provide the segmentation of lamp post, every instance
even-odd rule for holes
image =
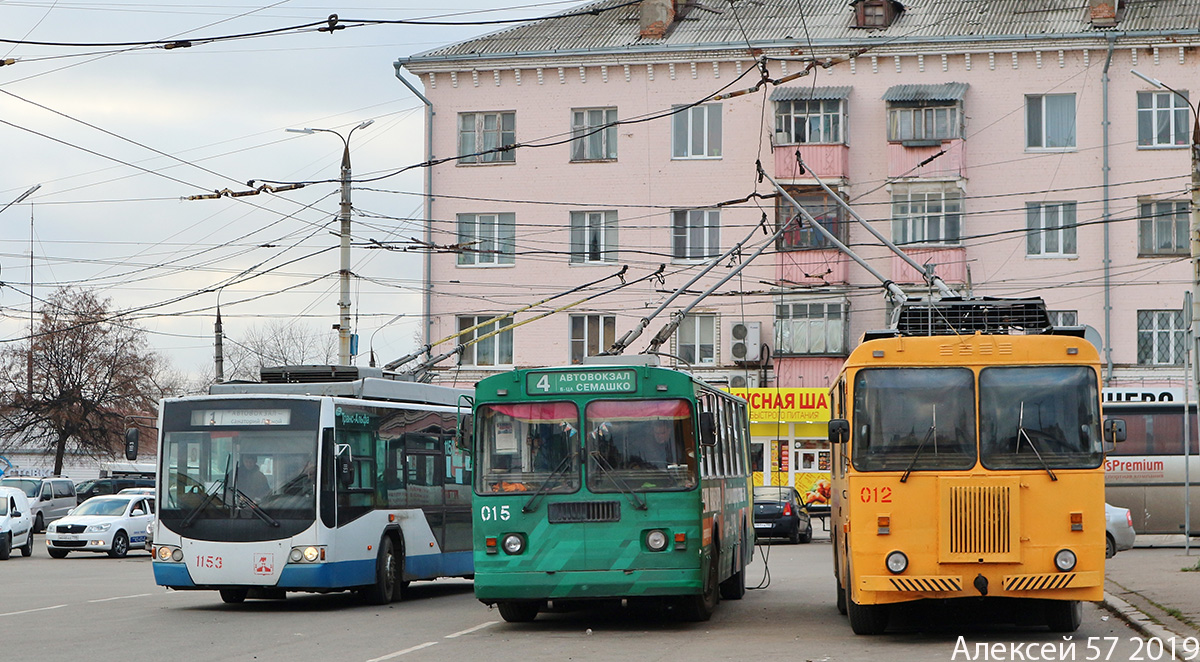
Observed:
[[[30,231],[30,282],[29,286],[30,308],[30,327],[29,350],[27,358],[27,394],[32,396],[33,386],[33,358],[34,326],[34,245],[33,218],[31,210]],[[40,188],[42,184],[37,184],[27,190],[11,202],[0,208],[1,212],[21,202]]]
[[[385,323],[377,328],[372,333],[369,340],[369,367],[375,367],[376,363],[376,360],[373,348],[373,340],[376,334],[381,330],[407,315],[403,312],[394,316]]]
[[[1131,70],[1132,74],[1158,88],[1167,90],[1181,99],[1192,113],[1193,123],[1190,145],[1191,165],[1191,208],[1189,234],[1190,260],[1193,274],[1191,297],[1191,322],[1190,326],[1196,359],[1195,363],[1200,364],[1200,112],[1185,95],[1156,79],[1145,75],[1135,70]],[[1185,521],[1184,526],[1185,540],[1190,542],[1190,460],[1186,460],[1190,452],[1190,436],[1184,439],[1185,459]],[[1196,373],[1185,378],[1195,382],[1200,374],[1200,365],[1196,365]],[[1185,398],[1185,415],[1190,417],[1190,405]],[[1197,397],[1200,398],[1200,382],[1197,382]]]
[[[368,119],[350,130],[345,136],[336,130],[316,128],[285,129],[289,132],[310,134],[318,132],[332,133],[342,140],[344,147],[341,165],[341,197],[339,218],[340,224],[340,269],[339,322],[337,326],[339,333],[339,363],[347,366],[351,364],[350,238],[351,186],[351,167],[349,141],[354,131],[371,125],[374,120]]]

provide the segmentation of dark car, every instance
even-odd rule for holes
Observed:
[[[809,513],[806,505],[795,488],[787,486],[755,486],[753,490],[754,512],[754,526],[756,535],[761,538],[786,538],[791,544],[811,542],[813,532]]]
[[[154,487],[155,481],[149,478],[123,477],[115,478],[101,478],[83,481],[75,486],[76,491],[77,503],[81,504],[92,496],[117,494],[125,489],[137,487]]]

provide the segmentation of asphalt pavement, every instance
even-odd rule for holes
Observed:
[[[1145,636],[1167,642],[1173,638],[1177,643],[1175,658],[1195,660],[1200,656],[1200,548],[1200,540],[1194,539],[1187,550],[1183,536],[1139,536],[1133,549],[1118,553],[1106,562],[1105,606],[1128,622]]]

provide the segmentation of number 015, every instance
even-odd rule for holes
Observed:
[[[510,519],[510,508],[507,504],[502,506],[483,506],[480,510],[481,521],[506,521]]]

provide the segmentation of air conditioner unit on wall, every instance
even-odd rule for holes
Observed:
[[[734,363],[756,363],[760,361],[762,352],[761,333],[761,322],[753,321],[737,321],[732,324],[729,336],[730,340],[729,355]]]
[[[757,374],[732,374],[729,378],[728,384],[730,388],[758,388],[758,380],[759,378]]]

